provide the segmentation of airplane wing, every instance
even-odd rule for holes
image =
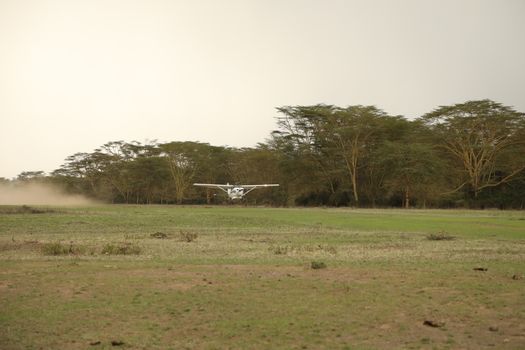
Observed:
[[[197,183],[192,184],[195,186],[199,186],[204,187],[221,189],[222,191],[227,192],[227,188],[228,189],[235,187],[234,185],[226,184],[211,184]]]
[[[241,187],[245,189],[246,190],[245,195],[254,190],[257,188],[274,187],[276,187],[280,185],[278,184],[261,184],[259,185],[242,185],[238,186]]]
[[[235,187],[234,185],[226,184],[211,184],[197,183],[192,184],[195,186],[209,187],[218,188],[231,188]]]

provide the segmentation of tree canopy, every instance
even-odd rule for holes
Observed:
[[[345,107],[321,104],[308,106],[284,106],[278,108],[277,128],[265,142],[251,148],[234,148],[210,145],[206,143],[182,141],[140,143],[136,142],[111,141],[90,152],[78,152],[68,157],[60,168],[47,175],[40,171],[26,171],[10,182],[46,181],[60,186],[67,192],[80,194],[113,203],[197,203],[217,204],[226,202],[227,198],[213,190],[193,187],[193,182],[216,183],[281,183],[280,187],[251,193],[245,200],[252,204],[283,206],[294,205],[436,207],[480,207],[523,208],[525,195],[525,114],[491,100],[477,100],[438,108],[414,120],[388,114],[374,106],[353,105]]]

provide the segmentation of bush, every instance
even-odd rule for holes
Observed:
[[[286,255],[290,249],[291,250],[292,250],[290,246],[290,248],[287,246],[277,246],[275,247],[270,247],[270,250],[273,251],[274,254],[279,255]]]
[[[124,243],[124,244],[117,245],[111,244],[106,244],[103,248],[101,253],[107,255],[137,255],[141,253],[141,249],[139,246],[128,243]]]
[[[456,238],[444,231],[441,231],[437,233],[436,234],[432,233],[427,236],[427,239],[430,240],[453,240]]]
[[[180,231],[180,240],[187,242],[191,242],[195,240],[197,237],[198,236],[197,233],[188,232],[184,231]]]
[[[164,239],[168,237],[168,235],[162,232],[156,232],[152,234],[150,234],[150,236],[151,238]]]
[[[57,256],[64,255],[76,255],[82,253],[83,250],[82,247],[74,246],[72,241],[68,246],[59,242],[54,243],[47,243],[42,246],[42,253],[45,255]]]
[[[316,261],[312,261],[311,264],[311,268],[314,269],[322,269],[327,267],[327,266],[324,262]]]

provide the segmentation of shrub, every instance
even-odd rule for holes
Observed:
[[[272,247],[269,249],[273,250],[274,254],[279,255],[286,255],[291,248],[290,246],[290,248],[287,246],[275,246],[277,247]]]
[[[55,256],[62,255],[68,255],[69,253],[68,247],[63,245],[63,244],[56,242],[58,243],[47,243],[42,246],[42,253],[45,255],[51,255]]]
[[[164,239],[168,237],[168,235],[162,232],[156,232],[152,234],[150,234],[150,236],[151,238]]]
[[[193,242],[197,237],[198,236],[197,233],[189,232],[180,230],[180,240],[187,242]]]
[[[444,231],[441,231],[437,233],[436,234],[432,233],[427,236],[427,239],[430,240],[453,240],[456,238]]]
[[[106,244],[103,248],[101,253],[103,254],[110,255],[136,255],[140,254],[141,250],[139,246],[128,243],[124,243],[122,244],[117,245],[111,244]]]
[[[74,244],[71,241],[70,244],[63,244],[59,242],[54,243],[47,243],[42,246],[42,253],[45,255],[59,256],[62,255],[76,255],[82,253],[83,249],[82,247],[72,245]]]
[[[312,261],[311,264],[311,268],[314,269],[322,269],[327,267],[327,266],[324,262],[318,261]]]

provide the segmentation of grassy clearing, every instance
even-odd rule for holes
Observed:
[[[34,216],[26,212],[8,213],[0,207],[0,342],[5,349],[48,348],[185,348],[315,348],[363,349],[378,348],[494,348],[519,349],[525,346],[525,219],[524,212],[464,211],[284,209],[218,207],[102,206],[86,208],[35,208],[46,212]]]

